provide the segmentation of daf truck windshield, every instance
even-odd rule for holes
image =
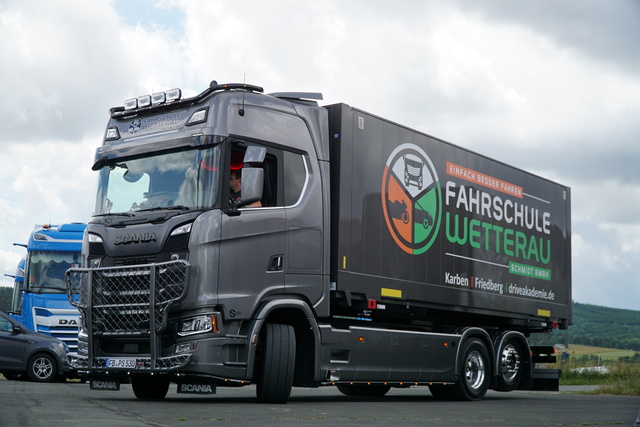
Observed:
[[[163,210],[196,210],[212,208],[217,198],[217,192],[219,176],[218,172],[219,146],[210,148],[159,154],[154,152],[148,156],[131,159],[117,159],[106,163],[100,170],[95,212],[95,216],[121,215],[130,216],[137,212]]]
[[[28,260],[27,275],[28,290],[34,293],[66,293],[66,279],[65,272],[70,268],[79,266],[79,252],[57,251],[32,251],[29,255]]]

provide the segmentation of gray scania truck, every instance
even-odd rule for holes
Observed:
[[[264,93],[261,87],[245,84],[219,84],[214,81],[201,94],[185,98],[178,89],[126,100],[123,106],[112,108],[103,143],[96,151],[93,169],[99,173],[95,211],[84,234],[82,267],[67,271],[68,298],[81,312],[78,350],[69,356],[69,363],[90,381],[91,389],[116,389],[129,381],[137,398],[162,399],[173,382],[179,392],[215,393],[217,387],[255,384],[259,402],[286,403],[293,387],[336,386],[344,395],[382,396],[393,387],[426,386],[437,399],[481,400],[488,390],[557,389],[559,371],[536,364],[554,360],[551,348],[530,346],[528,336],[571,325],[570,188],[343,104],[319,106],[320,93]],[[241,193],[230,199],[230,185],[237,178],[241,183]]]

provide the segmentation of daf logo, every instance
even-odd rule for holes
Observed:
[[[73,319],[59,319],[59,325],[68,325],[77,326],[78,324],[77,320]]]
[[[119,245],[135,243],[147,243],[156,241],[156,236],[154,232],[150,233],[140,233],[116,236],[114,243],[115,245]]]

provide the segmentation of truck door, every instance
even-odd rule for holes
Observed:
[[[255,166],[264,168],[265,174],[264,189],[260,207],[239,208],[239,215],[222,213],[221,226],[218,295],[220,304],[224,306],[226,317],[239,319],[250,317],[259,300],[270,294],[284,293],[284,273],[283,266],[285,250],[285,215],[284,208],[277,199],[279,158],[277,151],[268,148],[264,164]],[[230,169],[226,174],[226,181],[230,183],[231,171],[241,176],[243,166],[242,161],[242,151],[249,143],[237,142],[229,162]]]

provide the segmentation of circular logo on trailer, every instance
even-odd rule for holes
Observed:
[[[402,144],[395,149],[388,158],[382,178],[382,203],[385,220],[390,233],[399,247],[407,253],[416,255],[426,252],[436,240],[441,221],[442,201],[441,191],[437,173],[430,159],[422,149],[413,144]]]
[[[142,120],[139,118],[135,119],[130,123],[128,130],[129,135],[133,135],[139,131],[141,127]]]

